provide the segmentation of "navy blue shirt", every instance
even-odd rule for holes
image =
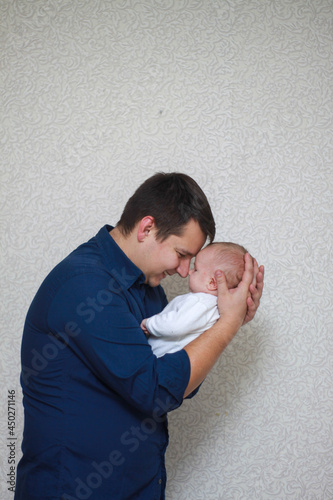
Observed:
[[[25,418],[22,448],[23,456],[18,466],[15,500],[114,500],[139,499],[146,500],[163,499],[166,479],[164,457],[168,439],[166,413],[180,405],[190,377],[190,361],[184,350],[158,358],[154,356],[140,325],[141,319],[160,312],[167,302],[163,289],[144,284],[145,276],[127,257],[110,236],[111,226],[104,226],[92,240],[80,246],[52,270],[40,287],[28,311],[22,341],[22,367],[21,378]]]

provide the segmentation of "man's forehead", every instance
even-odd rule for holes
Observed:
[[[205,242],[204,238],[200,239],[191,241],[187,243],[181,242],[177,245],[177,250],[183,254],[191,258],[194,258],[200,251],[202,247]]]
[[[181,235],[175,237],[175,242],[177,246],[177,250],[181,251],[188,256],[193,257],[197,254],[206,241],[206,237],[197,221],[191,219],[187,224],[184,229]]]
[[[177,250],[181,252],[181,253],[190,257],[195,257],[201,249],[204,244],[206,240],[203,234],[201,232],[201,236],[197,235],[199,236],[195,238],[186,238],[184,239],[180,238],[177,243]]]

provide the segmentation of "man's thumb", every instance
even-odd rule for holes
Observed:
[[[225,276],[223,272],[224,271],[218,270],[215,271],[215,276],[218,288],[223,289],[221,290],[227,289],[226,277]]]

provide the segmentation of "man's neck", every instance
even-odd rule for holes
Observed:
[[[118,227],[117,226],[115,227],[109,231],[110,236],[113,238],[116,243],[120,246],[119,243],[120,239],[123,237]]]
[[[134,232],[130,233],[128,236],[124,236],[120,229],[116,225],[112,230],[108,232],[115,242],[130,260],[137,266],[137,260],[135,256],[136,254],[136,240]]]

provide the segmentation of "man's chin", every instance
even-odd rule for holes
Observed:
[[[148,278],[148,283],[151,287],[155,287],[159,285],[160,285],[161,281],[168,275],[164,272],[156,276],[154,276],[149,279]]]

